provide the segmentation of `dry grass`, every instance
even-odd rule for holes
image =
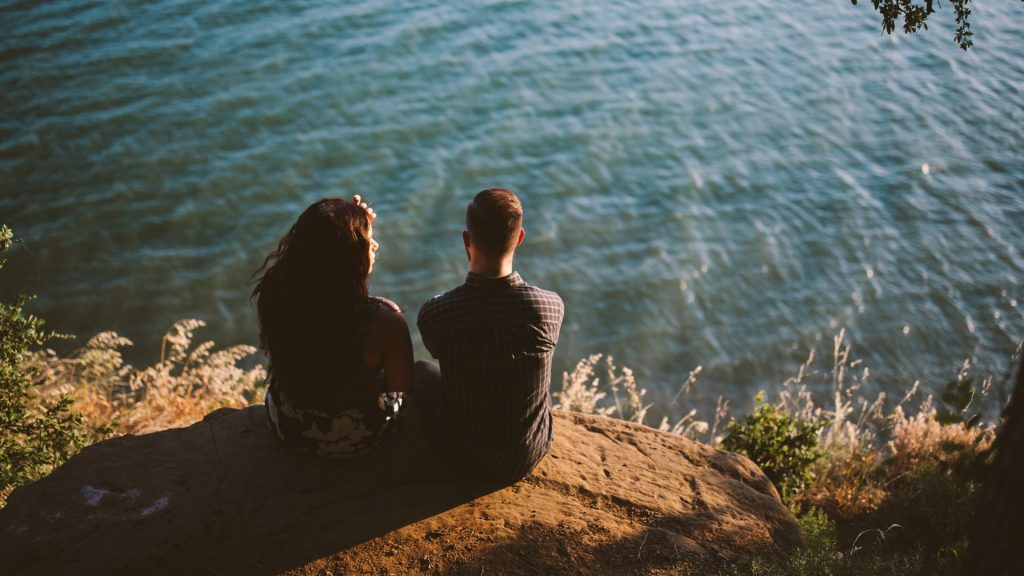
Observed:
[[[884,503],[889,494],[893,479],[907,474],[925,464],[972,458],[989,446],[994,436],[994,424],[940,423],[935,398],[921,392],[920,382],[914,382],[902,399],[893,404],[884,392],[868,398],[864,393],[871,376],[868,366],[851,357],[851,347],[843,330],[833,339],[830,357],[824,369],[818,368],[813,350],[794,376],[782,383],[774,403],[796,420],[825,423],[818,435],[818,442],[825,455],[814,468],[815,481],[807,490],[794,496],[794,504],[819,506],[833,513],[855,515],[873,511]],[[641,403],[646,391],[637,384],[631,369],[617,367],[610,356],[594,355],[580,361],[572,372],[563,373],[561,390],[555,393],[557,408],[575,410],[643,423],[649,406]],[[704,419],[692,409],[673,424],[666,417],[657,428],[717,446],[722,440],[720,433],[731,416],[727,399],[719,398],[715,413]],[[701,370],[699,365],[691,373],[676,398],[684,396],[692,389]],[[811,388],[820,389],[824,383],[831,391],[823,398],[812,395]],[[970,364],[965,363],[957,379],[969,378]],[[987,378],[980,387],[979,394],[986,395],[991,383]]]
[[[782,383],[773,404],[798,421],[822,424],[816,438],[824,456],[813,465],[810,486],[789,496],[788,503],[798,516],[809,546],[781,563],[761,559],[735,567],[735,574],[957,574],[966,544],[966,529],[976,488],[975,469],[994,439],[995,422],[976,419],[991,387],[991,376],[975,385],[969,361],[939,399],[922,392],[920,382],[913,382],[901,400],[893,402],[884,394],[866,395],[871,371],[852,355],[843,330],[833,340],[829,361],[819,370],[813,351],[794,376]],[[638,402],[645,394],[628,369],[615,367],[610,358],[593,356],[580,362],[574,371],[563,375],[562,391],[556,394],[559,408],[568,408],[641,422],[648,407]],[[719,431],[730,417],[728,403],[720,398],[713,418],[701,419],[693,409],[671,426],[665,419],[658,428],[715,445],[722,443]],[[697,366],[676,398],[685,394],[696,384]],[[829,389],[825,395],[813,395],[811,391]],[[627,391],[623,400],[617,392]]]
[[[637,385],[633,372],[627,367],[620,368],[615,365],[613,357],[599,354],[594,354],[579,361],[572,372],[563,373],[562,390],[554,393],[556,408],[612,417],[643,424],[645,416],[651,405],[642,403],[646,391]]]
[[[200,420],[207,413],[220,407],[243,407],[259,401],[266,372],[261,364],[247,369],[239,367],[238,363],[256,353],[254,346],[241,345],[215,351],[213,341],[205,341],[193,347],[193,331],[205,325],[202,321],[187,319],[176,322],[163,337],[160,360],[152,366],[139,369],[125,363],[120,350],[132,345],[131,341],[112,332],[103,332],[90,339],[83,348],[67,357],[59,357],[51,350],[38,352],[29,360],[41,369],[39,402],[63,393],[69,394],[74,401],[74,409],[82,414],[93,441],[111,434],[138,434],[187,425]]]

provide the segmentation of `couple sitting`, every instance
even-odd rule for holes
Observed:
[[[384,298],[368,295],[368,280],[379,244],[373,239],[374,212],[357,195],[354,200],[324,199],[307,208],[264,263],[253,294],[258,310],[261,346],[268,356],[270,381],[265,400],[271,427],[279,438],[298,449],[329,457],[353,457],[369,451],[391,432],[400,417],[407,394],[413,396],[426,437],[443,458],[476,477],[513,481],[528,474],[546,453],[551,441],[550,384],[551,362],[563,317],[563,303],[557,294],[528,285],[513,269],[514,250],[523,242],[522,206],[515,194],[505,189],[488,189],[477,194],[467,208],[463,240],[471,268],[464,284],[423,304],[417,322],[424,344],[439,363],[414,362],[409,331],[399,306]]]

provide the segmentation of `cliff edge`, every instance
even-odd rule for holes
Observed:
[[[509,487],[464,480],[436,459],[420,437],[413,413],[404,430],[369,455],[350,461],[328,461],[292,452],[270,436],[262,407],[217,410],[190,427],[108,440],[86,448],[46,478],[14,491],[0,514],[0,572],[12,574],[329,574],[654,574],[707,573],[751,554],[780,552],[800,544],[799,528],[762,472],[746,458],[639,425],[593,416],[556,411],[553,448],[534,474]]]

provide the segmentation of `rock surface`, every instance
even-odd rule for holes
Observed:
[[[705,574],[756,551],[781,551],[800,543],[799,529],[766,477],[748,459],[645,427],[600,417],[556,411],[553,449],[531,476],[509,487],[462,480],[435,458],[420,437],[414,414],[404,430],[372,453],[356,460],[330,461],[294,453],[278,443],[268,431],[262,406],[242,410],[220,409],[191,427],[108,440],[87,448],[48,477],[15,491],[0,514],[0,572],[11,574],[436,574]]]

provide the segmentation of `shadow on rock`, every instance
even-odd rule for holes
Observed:
[[[274,574],[296,568],[471,501],[502,486],[461,481],[435,457],[419,435],[414,413],[401,432],[370,454],[351,460],[327,460],[297,453],[280,444],[269,432],[262,406],[240,410],[220,409],[191,427],[109,440],[90,446],[46,478],[15,491],[0,514],[0,566],[16,574],[209,573]]]

